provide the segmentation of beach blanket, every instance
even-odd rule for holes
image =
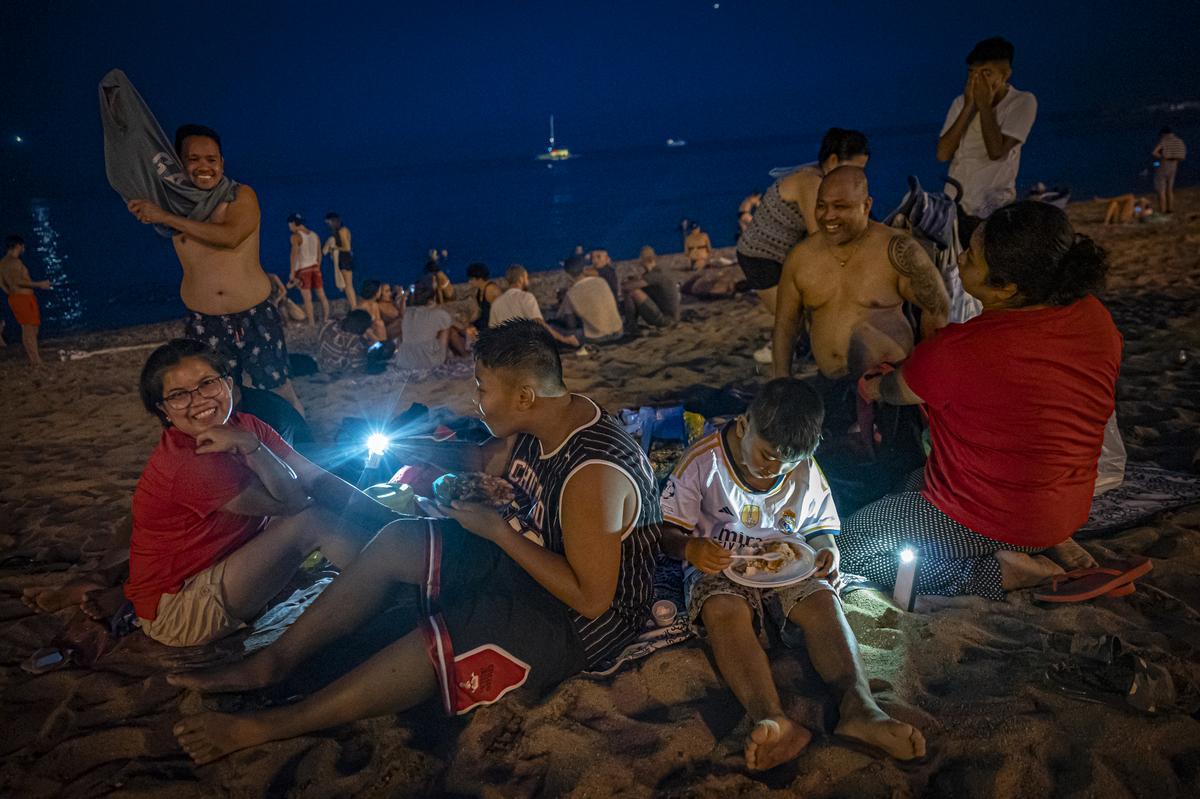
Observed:
[[[207,220],[220,203],[233,201],[239,185],[225,176],[213,190],[200,190],[189,180],[175,152],[172,140],[168,138],[133,85],[121,70],[111,70],[99,83],[99,104],[103,130],[106,174],[110,184],[125,201],[150,200],[168,212],[197,221]],[[169,238],[177,231],[156,224],[158,234]]]
[[[1124,480],[1121,485],[1094,497],[1088,521],[1077,534],[1085,538],[1098,536],[1108,532],[1130,528],[1161,513],[1200,502],[1200,476],[1181,473],[1143,464],[1129,463],[1125,465]]]

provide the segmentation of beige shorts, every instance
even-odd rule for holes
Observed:
[[[221,561],[188,579],[177,593],[161,595],[155,620],[141,622],[142,631],[156,642],[175,647],[198,646],[228,635],[243,626],[244,622],[229,615],[226,609],[223,582],[226,561]]]
[[[705,601],[714,595],[722,594],[742,597],[751,608],[756,629],[761,641],[765,639],[765,626],[769,619],[781,633],[792,609],[803,600],[819,592],[827,591],[840,600],[837,590],[831,583],[824,579],[810,577],[793,584],[773,589],[754,588],[735,583],[723,574],[706,574],[696,570],[685,579],[684,587],[690,624],[702,636],[701,611]]]

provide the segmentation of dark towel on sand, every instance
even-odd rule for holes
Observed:
[[[220,203],[233,201],[239,185],[225,176],[213,190],[202,190],[193,185],[187,176],[174,150],[172,140],[167,137],[139,94],[121,70],[111,70],[99,84],[100,113],[103,127],[106,173],[110,184],[127,202],[138,199],[152,201],[168,212],[197,221],[207,220]],[[176,232],[164,226],[155,226],[159,234],[169,238]]]

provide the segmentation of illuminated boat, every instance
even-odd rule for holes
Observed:
[[[668,138],[666,142],[666,147],[683,147],[687,145],[686,140],[680,139]]]
[[[551,114],[550,121],[550,131],[549,144],[545,152],[537,156],[537,160],[552,161],[557,161],[566,160],[574,157],[566,147],[555,147],[554,122],[554,118]]]

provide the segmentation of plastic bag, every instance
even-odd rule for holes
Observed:
[[[1127,456],[1125,446],[1117,422],[1115,409],[1105,426],[1102,449],[1098,464],[1098,470],[1094,488],[1093,497],[1119,486],[1123,483]]]

